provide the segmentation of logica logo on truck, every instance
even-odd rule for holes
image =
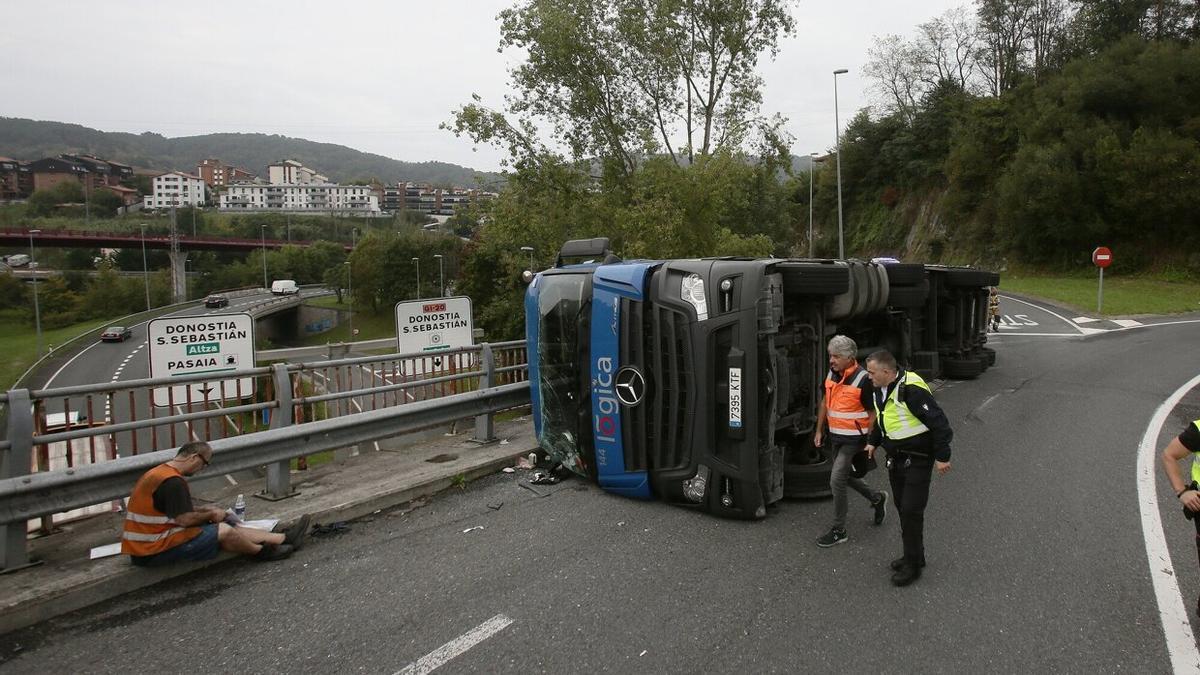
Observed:
[[[593,383],[593,394],[595,402],[594,429],[598,466],[607,465],[607,444],[615,443],[618,430],[617,416],[619,412],[618,400],[613,387],[613,359],[601,356],[596,362],[596,377]]]

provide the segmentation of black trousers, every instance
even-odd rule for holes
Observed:
[[[904,558],[915,565],[925,561],[923,533],[924,513],[928,501],[933,463],[932,458],[910,455],[898,454],[891,457],[891,465],[888,472],[895,505],[899,515],[902,537]]]

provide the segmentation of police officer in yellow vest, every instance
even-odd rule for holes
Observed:
[[[1180,435],[1171,441],[1161,454],[1163,467],[1174,492],[1196,527],[1196,539],[1198,554],[1200,554],[1200,437],[1200,418],[1189,424]],[[1179,470],[1178,462],[1189,456],[1193,457],[1189,484]],[[1197,602],[1197,613],[1200,614],[1200,598]]]
[[[933,397],[928,385],[917,373],[900,369],[894,356],[885,350],[871,354],[866,361],[867,371],[876,389],[873,401],[877,416],[866,449],[871,456],[880,445],[887,453],[886,464],[894,501],[900,517],[904,555],[891,562],[892,583],[898,586],[907,586],[919,578],[926,563],[923,536],[924,512],[928,499],[932,470],[944,476],[950,469],[952,430],[944,413]]]

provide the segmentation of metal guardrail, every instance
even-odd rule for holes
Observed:
[[[37,390],[16,389],[0,396],[10,410],[5,438],[0,441],[0,524],[1,569],[10,569],[27,564],[25,519],[41,517],[43,528],[49,528],[49,514],[125,495],[139,473],[166,457],[163,453],[189,439],[210,441],[217,448],[244,448],[220,467],[225,472],[266,465],[268,494],[278,499],[291,495],[289,460],[318,452],[394,436],[464,418],[475,416],[475,439],[482,442],[494,440],[494,412],[528,404],[527,357],[523,340],[431,352],[359,357],[295,364],[281,363],[222,374],[221,381],[205,375],[153,378]],[[278,448],[287,448],[285,457],[272,449],[276,431],[294,430]],[[166,392],[168,406],[155,406],[154,389]],[[222,393],[192,398],[195,385]],[[61,414],[61,428],[47,428],[48,415]],[[259,430],[258,415],[269,417],[269,430]],[[179,401],[173,394],[181,386],[188,394]],[[95,417],[103,403],[103,419]],[[245,379],[256,385],[244,390]]]

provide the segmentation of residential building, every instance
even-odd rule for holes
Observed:
[[[85,186],[90,182],[88,168],[81,163],[71,160],[60,158],[44,158],[29,163],[28,165],[33,174],[33,186],[35,191],[50,189],[59,184],[65,182],[73,181]]]
[[[33,173],[29,166],[14,159],[0,156],[0,200],[24,199],[33,192]]]
[[[224,164],[218,159],[203,159],[197,166],[197,173],[210,188],[229,185],[235,183],[252,181],[258,177],[254,174],[239,167]]]
[[[472,202],[493,197],[496,195],[476,189],[452,188],[436,188],[426,183],[405,182],[397,184],[396,188],[384,187],[382,202],[384,210],[393,211],[404,209],[432,214],[452,215],[456,208],[469,206]]]
[[[89,183],[92,190],[106,185],[111,186],[118,186],[123,185],[132,179],[134,174],[132,167],[109,160],[86,154],[73,155],[69,154],[62,154],[59,158],[80,163],[89,170]]]
[[[308,213],[345,213],[378,214],[380,210],[378,197],[373,193],[370,186],[307,183],[309,184],[241,184],[229,185],[220,197],[219,206],[221,210],[241,211],[246,210],[269,210]]]
[[[151,209],[188,206],[203,206],[206,199],[206,186],[204,181],[198,176],[181,172],[170,172],[153,177],[153,193],[144,197],[143,203],[144,208]]]
[[[126,187],[118,185],[107,185],[100,188],[102,190],[106,190],[112,192],[121,198],[123,206],[131,206],[143,200],[136,189]]]
[[[284,160],[268,166],[268,182],[272,185],[296,185],[319,184],[329,184],[328,178],[294,160]]]

